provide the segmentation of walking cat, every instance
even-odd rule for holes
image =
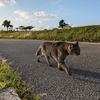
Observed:
[[[70,55],[76,55],[76,56],[80,55],[80,50],[79,43],[78,42],[74,43],[60,42],[45,42],[41,44],[36,52],[37,60],[39,62],[40,62],[40,58],[43,56],[44,56],[48,65],[51,66],[50,61],[49,62],[50,57],[51,57],[56,60],[56,62],[58,63],[58,67],[61,71],[61,69],[65,70],[65,71],[70,77],[71,73],[68,67],[66,66],[64,61],[67,56]]]

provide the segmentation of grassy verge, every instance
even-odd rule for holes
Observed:
[[[33,86],[28,85],[23,81],[21,79],[20,75],[16,72],[12,70],[10,66],[3,62],[1,56],[0,58],[0,90],[6,88],[10,87],[14,87],[14,88],[22,100],[39,100],[39,96],[34,94],[35,93],[33,93],[29,91],[31,89],[29,88],[33,89]]]
[[[40,31],[33,31],[27,32],[29,31],[19,32],[7,32],[9,33],[1,31],[0,32],[0,38],[11,39],[30,39],[45,40],[55,40],[60,41],[58,40],[65,41],[73,41],[88,42],[100,42],[100,25],[94,25],[90,26],[76,27],[73,28],[63,29],[56,29],[58,28],[50,30],[45,30],[47,29]]]

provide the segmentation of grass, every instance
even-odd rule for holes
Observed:
[[[58,40],[65,41],[73,41],[88,42],[100,42],[100,25],[92,25],[90,26],[76,27],[64,29],[57,29],[57,28],[50,30],[45,30],[47,29],[40,31],[33,31],[27,32],[29,31],[19,32],[21,31],[17,32],[7,32],[9,33],[1,31],[0,32],[0,38],[11,39],[29,39],[44,40],[55,40],[60,41]]]
[[[14,72],[12,68],[11,70],[11,67],[2,61],[2,58],[0,58],[0,90],[10,87],[13,87],[16,91],[21,99],[24,100],[39,100],[39,96],[34,94],[33,92],[32,94],[33,88],[34,87],[30,85],[25,83],[26,82],[22,81],[20,76],[15,70]],[[32,90],[30,93],[30,88]]]

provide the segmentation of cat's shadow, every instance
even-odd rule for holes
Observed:
[[[76,77],[76,79],[81,80],[81,81],[90,82],[90,83],[94,83],[94,84],[100,84],[100,81],[97,82],[97,81],[95,81],[95,79],[100,80],[100,73],[97,72],[93,72],[88,70],[78,69],[77,68],[70,67],[70,71],[71,71],[72,75],[74,74],[75,75],[75,74],[80,76],[82,76],[86,78]],[[53,68],[57,68],[57,63],[56,62],[51,62],[52,66],[49,66]],[[40,63],[45,64],[47,66],[49,65],[45,61],[40,61]],[[61,70],[61,71],[64,71],[64,70]],[[94,81],[92,81],[94,79]],[[86,79],[87,78],[87,79]],[[91,79],[92,79],[92,80]],[[100,99],[99,99],[100,100]]]

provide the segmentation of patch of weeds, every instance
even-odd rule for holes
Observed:
[[[26,82],[22,81],[20,76],[15,70],[14,72],[12,68],[11,70],[11,67],[2,61],[2,59],[0,56],[0,90],[10,87],[13,87],[16,91],[21,99],[24,100],[39,100],[39,96],[34,94],[32,91],[34,90],[33,86],[30,85],[25,83]],[[31,88],[31,93],[30,91]]]

